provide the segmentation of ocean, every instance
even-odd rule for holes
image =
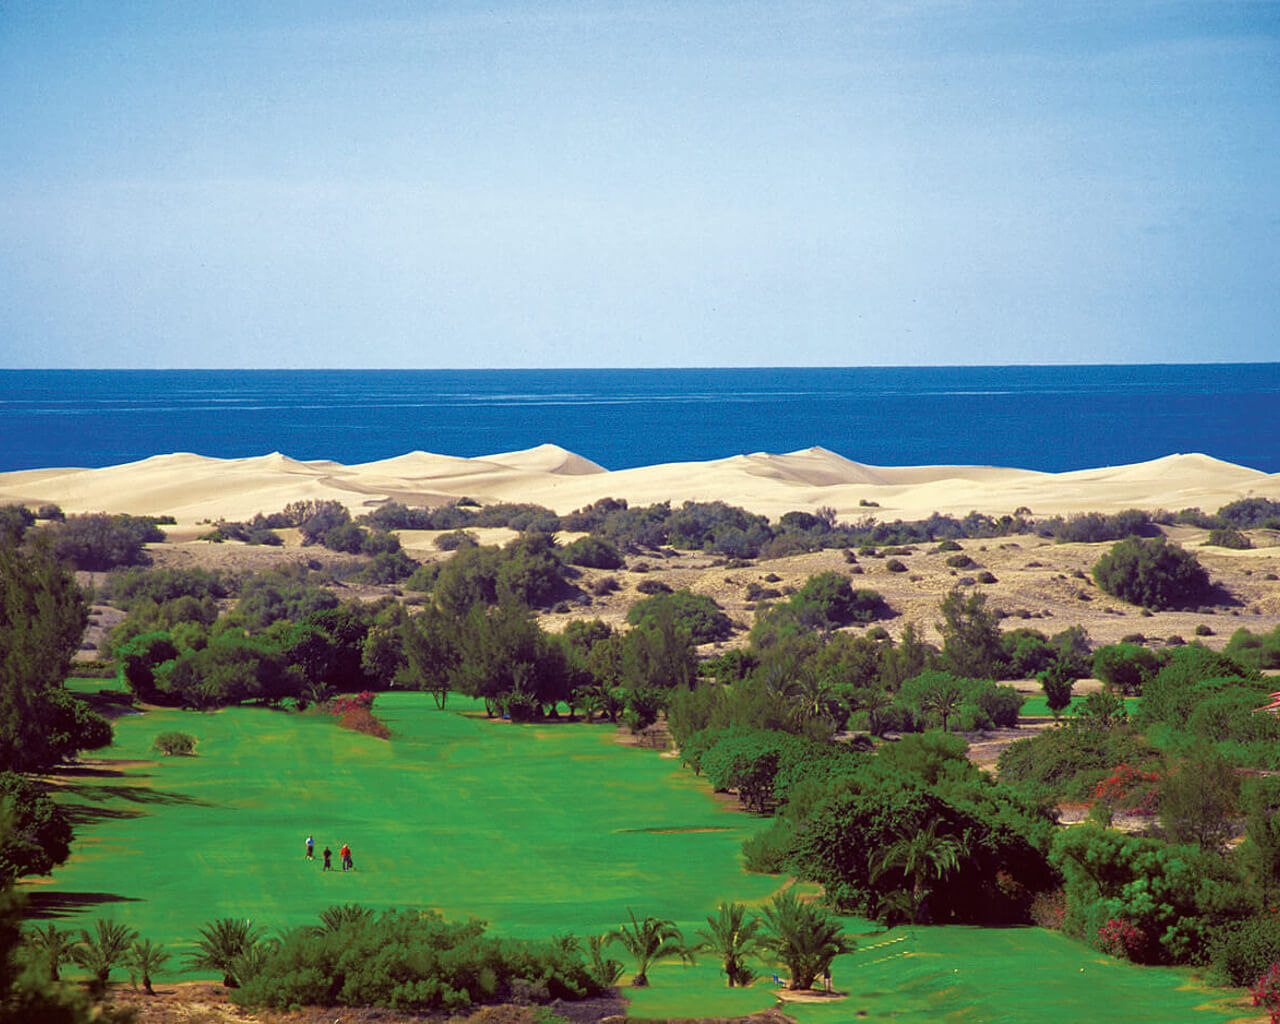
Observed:
[[[280,452],[297,459],[361,463],[419,450],[473,457],[555,443],[611,469],[822,446],[856,461],[877,465],[976,464],[1059,471],[1144,461],[1173,453],[1198,452],[1268,472],[1280,472],[1280,363],[1187,365],[601,370],[418,370],[178,371],[0,370],[0,471],[59,466],[101,467],[180,450],[224,458]]]

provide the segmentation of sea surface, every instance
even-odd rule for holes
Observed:
[[[101,467],[180,450],[224,458],[280,452],[297,459],[330,459],[351,465],[419,450],[461,456],[493,454],[553,442],[611,469],[763,451],[778,453],[819,446],[873,465],[980,464],[1057,471],[1144,461],[1173,453],[1199,452],[1268,472],[1280,472],[1280,363],[1259,364],[984,367],[588,370],[284,371],[176,371],[0,370],[0,471],[59,466]]]

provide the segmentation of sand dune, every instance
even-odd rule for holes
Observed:
[[[336,499],[358,512],[388,500],[435,506],[463,496],[483,501],[531,501],[564,513],[607,496],[635,503],[723,500],[775,518],[792,509],[834,508],[840,518],[920,519],[934,511],[962,515],[972,510],[1001,515],[1025,506],[1038,515],[1134,507],[1179,509],[1196,505],[1208,511],[1246,495],[1280,499],[1280,478],[1199,454],[1171,455],[1138,464],[1055,473],[986,466],[879,467],[858,463],[821,447],[783,454],[755,453],[702,462],[674,463],[612,471],[549,443],[524,451],[468,459],[419,451],[351,467],[330,461],[299,461],[281,453],[223,460],[189,453],[158,455],[133,463],[98,469],[43,469],[0,474],[0,503],[58,504],[67,512],[105,511],[173,515],[181,521],[224,518],[242,519],[304,499]]]

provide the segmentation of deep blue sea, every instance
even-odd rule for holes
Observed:
[[[181,450],[225,458],[280,452],[298,459],[332,459],[349,465],[419,450],[461,456],[490,454],[554,442],[612,470],[671,461],[704,460],[757,451],[784,452],[819,445],[858,461],[877,465],[986,464],[1055,471],[1142,461],[1177,452],[1199,452],[1269,472],[1280,472],[1280,363],[1140,366],[418,371],[0,371],[0,471],[53,466],[99,467]]]

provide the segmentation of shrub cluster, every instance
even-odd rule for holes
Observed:
[[[240,958],[250,965],[232,999],[246,1005],[285,1009],[297,1004],[328,1006],[378,1006],[404,1011],[463,1011],[477,1003],[505,1001],[518,996],[531,1001],[583,998],[599,990],[574,941],[523,941],[489,937],[482,922],[451,923],[434,911],[389,910],[380,915],[346,915],[335,920],[336,927],[292,930],[278,943],[265,944],[260,956]]]
[[[1194,556],[1161,536],[1148,540],[1131,537],[1121,541],[1099,559],[1093,569],[1093,579],[1102,590],[1127,602],[1156,610],[1197,605],[1209,596],[1210,591],[1209,576]]]

